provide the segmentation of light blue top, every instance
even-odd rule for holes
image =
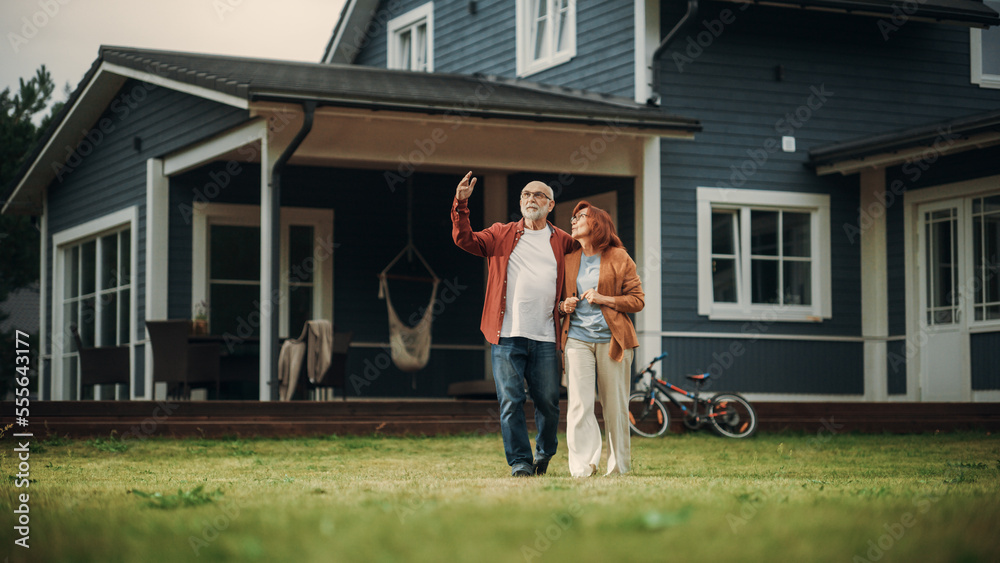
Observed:
[[[602,313],[599,305],[591,304],[585,299],[581,299],[577,304],[575,311],[571,314],[568,336],[577,340],[594,343],[606,343],[611,341],[611,331]],[[601,253],[599,252],[589,257],[581,252],[581,258],[580,267],[576,281],[577,297],[581,297],[584,291],[598,286],[601,258]]]

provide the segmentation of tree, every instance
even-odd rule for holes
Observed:
[[[54,87],[50,73],[43,65],[29,81],[20,78],[18,92],[12,95],[9,87],[0,92],[0,189],[5,197],[12,188],[11,183],[31,150],[54,115],[61,109],[62,103],[57,104],[39,126],[34,125],[33,118],[45,110],[51,99]],[[39,279],[39,232],[30,216],[5,214],[0,216],[0,303],[4,302],[12,292],[29,285]],[[14,366],[15,347],[12,332],[0,333],[0,365]],[[5,395],[5,386],[9,384],[9,373],[4,373],[0,378],[0,398]],[[9,315],[0,310],[0,323]],[[37,367],[37,360],[32,360],[32,366]]]

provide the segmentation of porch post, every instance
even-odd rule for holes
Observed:
[[[272,363],[276,361],[277,351],[272,337],[272,324],[279,321],[273,313],[278,288],[273,284],[272,271],[279,266],[278,262],[272,260],[272,246],[280,240],[280,225],[279,216],[280,210],[273,200],[270,182],[274,166],[281,153],[281,147],[273,141],[270,135],[264,135],[261,141],[262,145],[261,156],[260,254],[261,258],[259,310],[260,320],[259,401],[271,401],[271,389],[270,380],[272,373]]]
[[[654,137],[644,141],[642,159],[642,175],[636,179],[636,232],[637,246],[634,251],[645,297],[644,309],[636,315],[636,327],[640,345],[634,360],[636,366],[645,364],[662,352],[662,314],[661,295],[663,264],[661,230],[661,195],[660,138]]]
[[[147,159],[145,269],[145,312],[143,322],[147,319],[167,319],[169,235],[168,231],[169,219],[169,180],[164,172],[164,161],[160,159]],[[143,392],[140,396],[135,396],[135,381],[130,387],[130,399],[151,399],[155,398],[152,352],[152,345],[147,341],[143,347],[145,364]],[[131,317],[135,338],[129,338],[133,342],[146,340],[144,331],[139,331],[136,317]],[[135,373],[134,359],[131,372]],[[134,244],[139,237],[133,235]],[[133,278],[139,274],[133,270]]]
[[[51,385],[45,385],[46,375],[50,378],[53,371],[50,367],[55,360],[55,352],[46,348],[49,344],[48,331],[46,330],[48,317],[48,303],[47,276],[54,276],[54,272],[47,269],[49,265],[48,252],[49,235],[48,222],[48,191],[45,187],[42,194],[42,212],[39,223],[40,237],[40,259],[39,270],[40,274],[39,293],[39,322],[38,387],[38,398],[42,400],[51,399]],[[47,355],[50,360],[47,369],[44,359]],[[51,329],[55,331],[55,325]]]
[[[869,401],[886,401],[888,397],[887,383],[888,379],[887,358],[888,310],[887,261],[885,183],[885,169],[864,169],[860,174],[860,206],[872,223],[861,231],[861,294],[862,334],[864,341],[864,400]]]

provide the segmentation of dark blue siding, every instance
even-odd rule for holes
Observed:
[[[248,117],[246,111],[149,84],[130,80],[122,88],[97,123],[106,118],[110,120],[113,126],[99,143],[84,141],[79,148],[80,154],[89,153],[60,180],[53,181],[48,189],[49,233],[55,233],[127,207],[138,205],[140,209],[137,231],[132,234],[138,245],[138,269],[133,274],[134,289],[136,293],[139,321],[134,328],[133,340],[144,340],[145,283],[145,245],[146,159],[158,157],[240,123]],[[133,139],[137,137],[142,139],[142,151],[133,149]],[[51,297],[52,285],[51,272],[46,272],[46,283]],[[51,240],[46,242],[49,246],[49,256],[53,256]],[[51,316],[46,329],[51,331]]]
[[[1000,332],[970,334],[971,368],[972,390],[1000,390]]]
[[[526,77],[532,81],[583,89],[632,98],[634,91],[633,69],[634,51],[634,7],[630,2],[604,2],[596,0],[580,0],[577,4],[577,55],[568,62]],[[507,0],[477,1],[477,14],[469,14],[467,2],[434,2],[435,29],[434,72],[467,74],[478,73],[510,77],[516,76],[516,27],[514,2]],[[372,25],[367,42],[355,60],[356,64],[385,67],[387,62],[386,49],[386,25]],[[425,3],[421,0],[387,1],[380,3],[374,23],[391,19]]]
[[[768,334],[834,335],[859,336],[861,327],[859,238],[846,226],[858,226],[859,176],[818,176],[805,166],[810,148],[997,108],[997,92],[969,85],[969,32],[961,27],[910,22],[884,40],[875,18],[755,6],[746,7],[727,3],[703,3],[695,27],[681,36],[664,55],[660,88],[664,111],[700,118],[705,129],[694,142],[662,141],[662,231],[666,268],[663,278],[664,331],[738,332],[742,323],[711,322],[697,314],[695,189],[700,186],[823,193],[831,195],[831,229],[833,317],[818,324],[776,323],[768,328]],[[802,392],[830,393],[831,380],[848,380],[849,393],[862,393],[862,344],[762,341],[753,345],[773,350],[771,357],[747,353],[739,362],[753,378],[746,388],[756,391],[777,390],[791,377]],[[890,331],[894,336],[905,333],[902,198],[896,198],[887,218]],[[791,134],[797,139],[796,153],[773,152],[761,157],[765,141]],[[736,19],[716,37],[706,33],[705,21],[718,20],[722,9],[729,9]],[[905,364],[890,370],[888,389],[893,394],[905,392]],[[670,29],[683,12],[683,4],[664,5],[661,29]],[[706,353],[688,339],[677,339],[671,343],[683,349],[684,357],[704,358]],[[803,369],[799,357],[810,359],[810,368]],[[899,352],[899,344],[890,342],[890,351]]]
[[[334,209],[334,318],[337,330],[354,331],[354,342],[388,342],[387,304],[378,298],[378,274],[406,244],[407,193],[404,184],[389,191],[382,171],[289,167],[283,178],[282,206],[328,208]],[[484,341],[479,328],[484,295],[483,260],[457,248],[451,238],[450,210],[458,175],[413,174],[413,241],[443,282],[439,289],[432,343],[482,346]],[[378,370],[385,363],[379,348],[352,348],[348,373],[364,378],[348,384],[348,393],[369,396],[445,396],[448,383],[485,377],[482,350],[432,350],[430,364],[416,374],[416,389],[411,387],[412,377],[392,366]],[[209,174],[217,165],[204,167],[171,180],[170,266],[171,290],[169,308],[171,317],[187,317],[191,310],[191,225],[184,222],[180,207],[191,202],[196,191],[210,181]],[[430,283],[390,281],[391,300],[403,322],[419,318],[430,297]],[[259,204],[259,166],[251,164],[211,201],[219,203]],[[391,271],[398,274],[427,275],[415,257],[411,265],[404,257]],[[481,198],[471,199],[472,228],[483,228]],[[365,359],[373,364],[378,376],[365,376]]]
[[[662,376],[672,383],[685,387],[690,387],[683,376],[709,372],[713,382],[708,391],[728,391],[774,393],[863,394],[863,344],[851,342],[795,342],[766,339],[740,338],[675,338],[665,337],[662,349],[670,354],[664,359]]]

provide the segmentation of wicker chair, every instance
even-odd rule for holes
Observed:
[[[201,344],[189,344],[190,320],[146,320],[146,326],[152,346],[153,358],[153,382],[166,382],[168,386],[167,395],[190,399],[190,388],[195,387],[205,387],[214,388],[216,399],[219,395],[220,379],[220,345],[211,343]]]
[[[77,327],[74,323],[70,328],[79,355],[80,371],[80,381],[81,391],[84,387],[111,384],[115,385],[120,384],[128,386],[130,382],[130,351],[128,346],[84,347]]]

